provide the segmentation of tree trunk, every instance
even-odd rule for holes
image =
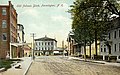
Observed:
[[[97,30],[95,28],[95,54],[97,57]]]
[[[86,62],[86,41],[84,41],[84,58]]]
[[[91,59],[91,42],[90,40],[89,52],[90,57]]]
[[[79,55],[81,55],[81,45],[79,45]]]

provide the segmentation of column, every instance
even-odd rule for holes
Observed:
[[[103,55],[103,60],[105,60],[105,55]]]
[[[12,53],[11,46],[11,42],[10,44],[10,59],[12,59]]]
[[[119,58],[119,56],[117,56],[117,61]]]

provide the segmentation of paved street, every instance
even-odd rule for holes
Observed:
[[[69,57],[57,56],[43,56],[36,58],[34,62],[32,64],[29,70],[28,71],[27,75],[120,75],[120,67],[105,65],[107,64],[103,64],[88,62],[80,61],[69,59],[67,58]]]

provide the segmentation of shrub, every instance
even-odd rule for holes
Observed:
[[[95,56],[97,55],[94,55],[94,59],[97,60],[103,60],[103,56],[99,55]]]
[[[7,61],[23,61],[20,59],[10,59]]]
[[[5,68],[6,71],[8,69],[11,68],[11,65],[13,62],[9,60],[1,60],[0,63],[0,68]]]

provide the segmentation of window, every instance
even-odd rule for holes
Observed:
[[[3,41],[7,41],[7,34],[5,33],[2,34],[2,39]]]
[[[101,53],[103,51],[101,47]]]
[[[51,50],[53,50],[53,47],[51,47]]]
[[[40,46],[39,49],[40,51]]]
[[[48,50],[50,50],[50,47],[48,47]]]
[[[120,59],[120,55],[118,58]]]
[[[2,20],[2,28],[7,28],[7,24],[6,20]]]
[[[48,42],[48,45],[50,45],[50,42]]]
[[[116,30],[114,33],[114,38],[116,38]]]
[[[104,52],[106,52],[106,48],[104,48]]]
[[[114,46],[115,51],[116,53],[116,43]]]
[[[36,49],[37,51],[37,46]]]
[[[7,14],[5,6],[3,9],[2,7],[2,15],[6,15]]]
[[[51,45],[53,45],[53,42],[51,42]]]
[[[24,29],[22,28],[24,27],[20,26],[20,30]]]
[[[43,41],[42,44],[43,46]]]
[[[109,37],[109,41],[111,39],[110,32],[109,35],[108,34]]]
[[[44,50],[43,47],[42,50]]]
[[[37,43],[36,41],[36,45],[37,47]]]
[[[47,50],[46,46],[45,49],[46,50]]]
[[[46,41],[45,44],[46,45],[47,45]]]
[[[40,46],[40,41],[39,44]]]

